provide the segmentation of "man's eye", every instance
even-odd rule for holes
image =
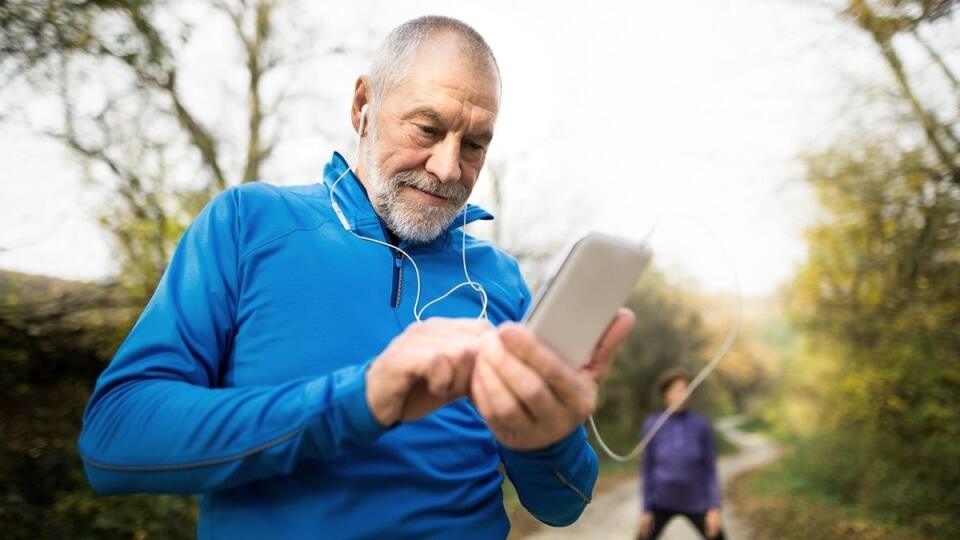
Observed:
[[[466,144],[467,147],[472,150],[479,151],[485,149],[482,145],[475,142],[469,141],[467,141]]]
[[[418,125],[418,127],[422,133],[432,136],[436,136],[439,132],[436,128],[429,126],[422,125]]]

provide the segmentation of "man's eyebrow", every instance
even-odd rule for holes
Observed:
[[[427,117],[438,124],[442,125],[446,124],[438,111],[428,106],[422,106],[414,109],[405,115],[405,119],[410,119],[418,116],[423,117]],[[493,133],[491,130],[485,129],[469,134],[469,137],[481,142],[488,143],[493,139]]]
[[[404,116],[408,119],[418,116],[422,116],[427,117],[436,122],[443,124],[443,119],[439,112],[428,106],[422,106],[414,109]]]
[[[482,130],[470,135],[474,139],[480,142],[487,143],[491,142],[494,134],[488,130]]]

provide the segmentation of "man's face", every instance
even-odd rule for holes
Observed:
[[[481,170],[493,133],[498,108],[499,80],[494,67],[487,62],[480,65],[466,59],[455,37],[443,35],[433,37],[422,43],[403,80],[384,91],[380,103],[374,105],[362,155],[362,171],[375,208],[390,229],[400,238],[416,242],[427,242],[439,236],[466,203]]]

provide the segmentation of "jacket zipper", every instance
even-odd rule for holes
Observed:
[[[395,309],[399,307],[402,299],[403,271],[403,255],[395,249],[390,249],[393,253],[392,284],[389,302],[391,307]],[[385,225],[380,220],[380,226],[383,233],[384,241],[393,245],[391,236]]]
[[[391,306],[395,309],[399,307],[402,299],[403,277],[403,256],[399,251],[395,251],[392,281]]]

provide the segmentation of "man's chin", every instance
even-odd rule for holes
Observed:
[[[388,225],[388,229],[399,239],[413,244],[424,244],[429,243],[435,240],[443,233],[443,229],[416,227]]]

